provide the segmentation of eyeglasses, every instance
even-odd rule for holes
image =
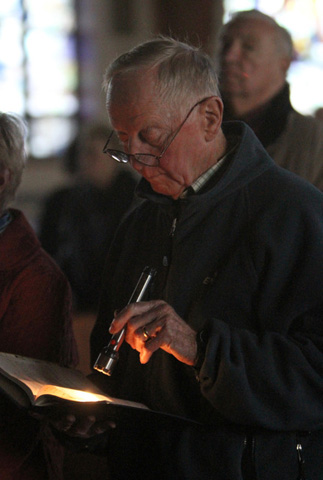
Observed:
[[[198,102],[191,108],[186,116],[182,122],[172,135],[169,141],[163,149],[160,155],[156,156],[151,154],[143,153],[128,154],[122,151],[108,148],[108,145],[114,133],[114,130],[112,130],[105,145],[103,149],[103,153],[107,154],[114,160],[120,163],[131,163],[134,161],[146,166],[155,167],[159,166],[160,160],[172,143],[191,114],[195,107],[212,97],[212,95],[203,99]]]

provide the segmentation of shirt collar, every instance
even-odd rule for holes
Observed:
[[[180,197],[181,198],[186,198],[188,195],[190,190],[193,193],[197,194],[202,188],[220,168],[225,162],[228,157],[232,152],[235,147],[235,146],[229,150],[224,156],[219,159],[217,163],[212,166],[192,183],[192,185],[184,191]]]
[[[4,231],[11,221],[12,220],[12,216],[10,212],[8,211],[9,212],[5,212],[0,218],[0,235]]]

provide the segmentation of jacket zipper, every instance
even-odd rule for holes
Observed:
[[[254,453],[255,449],[255,439],[254,435],[247,434],[244,438],[243,443],[242,466],[241,464],[242,471],[242,475],[244,480],[255,480],[257,477],[255,469]]]
[[[298,443],[296,446],[298,462],[299,476],[298,474],[297,480],[306,480],[305,471],[305,462],[303,454],[303,451],[301,443]]]
[[[170,237],[174,237],[175,232],[177,224],[177,217],[174,217],[171,228],[169,235]]]

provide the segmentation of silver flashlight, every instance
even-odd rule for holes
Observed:
[[[123,342],[125,334],[125,326],[121,331],[113,335],[112,336],[108,345],[103,348],[96,361],[93,367],[96,370],[107,375],[111,376],[119,358],[119,349]],[[156,269],[146,266],[143,271],[131,296],[128,302],[128,304],[141,301],[151,280],[156,274]]]

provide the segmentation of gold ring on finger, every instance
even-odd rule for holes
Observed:
[[[146,327],[145,325],[142,329],[142,333],[145,340],[145,342],[146,342],[151,339],[151,337],[148,332]]]

